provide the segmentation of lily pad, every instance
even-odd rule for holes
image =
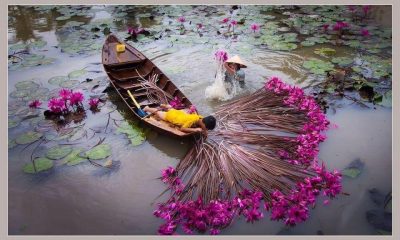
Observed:
[[[24,90],[16,90],[10,93],[9,96],[13,98],[22,98],[28,96],[30,96],[28,95],[32,92],[31,91],[26,89]]]
[[[53,160],[57,160],[62,158],[69,154],[72,150],[73,149],[69,146],[56,146],[51,148],[50,148],[46,154],[46,157]]]
[[[29,44],[30,47],[34,48],[38,48],[38,49],[42,48],[47,45],[47,42],[42,40],[37,40],[39,41],[35,41]]]
[[[65,88],[72,88],[76,86],[80,83],[78,80],[67,80],[69,81],[65,81],[61,83],[60,82],[60,87]]]
[[[83,149],[74,149],[73,151],[66,156],[64,160],[64,164],[68,164],[66,165],[71,166],[76,165],[85,161],[87,161],[87,159],[80,156],[80,153],[83,152]]]
[[[15,51],[22,50],[27,48],[27,44],[22,43],[18,43],[16,44],[10,45],[9,48],[10,51]]]
[[[27,144],[32,143],[38,140],[42,137],[43,134],[38,132],[30,131],[21,135],[16,138],[16,143],[19,144]]]
[[[126,122],[124,122],[118,126],[116,133],[123,133],[127,135],[128,139],[130,139],[132,145],[135,146],[142,144],[145,140],[145,136],[143,130],[136,126],[133,126]]]
[[[342,67],[347,66],[353,63],[353,59],[346,57],[336,57],[331,59],[332,62],[337,64]]]
[[[18,90],[34,90],[38,88],[39,88],[39,84],[36,83],[32,81],[22,81],[20,82],[19,82],[15,84],[15,88]]]
[[[9,139],[8,142],[8,149],[14,148],[17,144],[14,139]]]
[[[292,43],[288,42],[276,42],[269,45],[268,46],[271,50],[284,51],[289,51],[293,50],[297,48],[297,44]]]
[[[353,161],[343,170],[342,171],[342,175],[352,178],[354,178],[358,177],[361,173],[362,168],[364,167],[364,163],[359,159],[357,159]]]
[[[56,18],[57,21],[61,21],[66,20],[71,18],[71,16],[61,16]]]
[[[68,77],[72,79],[73,78],[77,78],[82,76],[86,74],[88,72],[84,69],[80,69],[82,70],[76,70],[72,72],[71,71],[68,75]]]
[[[17,119],[10,119],[9,117],[8,122],[8,128],[12,128],[18,126],[20,123],[21,122]]]
[[[111,155],[111,146],[107,144],[101,144],[86,152],[86,156],[90,159],[95,160],[103,159]]]
[[[382,106],[387,107],[392,107],[392,90],[390,90],[385,93],[385,94],[379,96],[374,99],[374,102]]]
[[[300,43],[302,46],[307,46],[305,47],[309,46],[312,46],[316,44],[314,41],[310,41],[306,40],[307,41],[304,41]]]
[[[306,61],[303,63],[303,67],[307,69],[313,73],[316,74],[322,75],[329,71],[331,71],[334,69],[334,65],[332,63],[324,61],[317,59],[312,59],[307,61]]]
[[[69,79],[69,77],[65,76],[57,76],[50,78],[48,81],[48,83],[53,85],[57,85],[59,86],[62,82],[70,80]]]
[[[33,160],[33,163],[29,163],[25,165],[24,164],[23,170],[25,173],[29,173],[32,174],[40,172],[45,171],[52,168],[53,166],[53,161],[50,160],[46,158],[38,158]],[[35,170],[36,168],[36,172]]]
[[[336,50],[331,48],[321,48],[317,49],[313,52],[321,56],[325,56],[325,57],[334,55],[336,52]]]

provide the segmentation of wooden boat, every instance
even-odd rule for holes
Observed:
[[[180,98],[187,110],[192,104],[189,100],[174,84],[153,62],[132,46],[120,40],[114,35],[109,35],[104,43],[102,51],[102,63],[112,85],[116,90],[122,99],[135,115],[142,122],[148,126],[161,133],[180,138],[196,135],[199,133],[186,133],[179,130],[179,127],[157,118],[153,115],[141,118],[137,113],[137,109],[130,97],[127,90],[131,90],[130,91],[142,109],[146,106],[155,107],[159,106],[160,102],[154,101],[154,98],[149,98],[149,93],[140,86],[140,81],[154,75],[152,74],[157,74],[158,78],[156,85],[170,96]],[[125,52],[117,52],[116,47],[117,44],[125,44]]]

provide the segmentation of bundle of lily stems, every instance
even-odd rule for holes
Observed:
[[[220,106],[214,115],[217,119],[217,126],[214,131],[210,131],[207,139],[203,138],[197,139],[193,146],[175,168],[169,167],[163,170],[161,179],[167,185],[171,195],[165,203],[159,203],[154,215],[166,221],[159,229],[159,234],[167,235],[182,231],[188,234],[207,231],[211,234],[218,234],[220,230],[230,225],[236,217],[244,216],[247,222],[254,222],[264,217],[264,213],[269,212],[271,220],[283,220],[286,225],[295,225],[304,221],[309,217],[309,208],[315,207],[316,197],[321,193],[327,198],[335,198],[341,191],[341,175],[338,171],[328,172],[323,165],[318,165],[318,144],[325,140],[324,131],[328,129],[329,122],[312,97],[306,95],[300,88],[286,84],[277,77],[271,77],[262,89],[243,97]],[[325,200],[324,205],[330,201]]]

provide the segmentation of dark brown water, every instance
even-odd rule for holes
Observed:
[[[158,178],[161,170],[167,166],[175,166],[189,147],[189,143],[166,137],[150,131],[145,142],[138,146],[131,146],[126,137],[115,133],[116,127],[112,121],[108,126],[109,112],[104,106],[100,113],[92,114],[89,110],[83,122],[87,128],[106,130],[96,134],[93,138],[81,141],[80,146],[88,149],[104,137],[104,142],[112,146],[111,159],[120,166],[110,171],[85,163],[74,166],[61,165],[59,161],[49,173],[30,176],[22,171],[23,166],[29,162],[36,143],[25,149],[26,145],[18,145],[9,149],[8,170],[8,194],[9,234],[133,234],[154,235],[162,222],[152,215],[155,199],[166,188]],[[366,221],[365,212],[376,207],[368,194],[368,189],[375,188],[386,194],[392,187],[392,119],[391,108],[364,109],[343,101],[338,101],[339,108],[334,111],[328,110],[328,118],[340,127],[327,132],[328,138],[320,147],[320,159],[331,169],[342,169],[359,157],[366,165],[357,179],[343,178],[344,189],[351,196],[341,196],[324,207],[320,202],[316,209],[312,210],[310,220],[287,231],[282,223],[270,221],[268,216],[254,224],[247,224],[241,218],[231,227],[223,230],[222,234],[234,235],[245,234],[276,234],[280,233],[295,234],[316,234],[319,230],[326,234],[376,234],[376,230]],[[248,64],[246,71],[247,90],[243,94],[249,93],[262,86],[267,76],[278,75],[288,82],[305,88],[319,81],[302,67],[302,62],[309,57],[317,57],[313,52],[316,47],[301,48],[291,52],[275,51],[252,47],[248,41],[232,42],[227,48],[227,41],[220,40],[213,44],[190,43],[184,46],[172,46],[168,42],[160,41],[136,46],[163,70],[204,114],[211,113],[220,102],[205,100],[204,89],[213,82],[216,67],[213,57],[215,50],[225,47],[230,54],[239,53]],[[78,21],[86,24],[113,18],[118,12],[109,7],[99,6],[88,7],[86,16],[76,16],[64,21],[54,20],[61,15],[55,10],[42,12],[20,6],[9,8],[9,44],[38,39],[45,40],[48,44],[37,52],[56,59],[53,64],[8,71],[8,91],[13,92],[15,83],[31,79],[52,91],[55,87],[46,82],[53,76],[67,76],[72,71],[84,68],[91,72],[77,79],[82,82],[86,79],[105,76],[102,70],[100,51],[93,51],[88,54],[71,56],[67,53],[60,53],[58,45],[64,34],[61,28],[70,21]],[[151,8],[142,7],[115,24],[113,31],[125,32],[128,25],[154,27],[166,20],[158,16],[153,20],[137,15]],[[112,92],[105,95],[110,97],[109,104],[119,106],[110,116],[118,121],[131,117]],[[8,138],[13,139],[20,134],[32,128],[28,120],[24,120],[17,127],[9,128]],[[35,148],[35,156],[43,156],[47,148],[55,146],[53,141]],[[348,47],[334,47],[339,56],[349,54],[355,50]],[[220,12],[228,11],[230,7],[220,6]],[[9,97],[9,105],[17,100]],[[103,34],[98,42],[105,38]]]

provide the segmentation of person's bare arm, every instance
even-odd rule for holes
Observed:
[[[185,128],[181,127],[180,130],[183,132],[191,133],[194,132],[201,132],[203,131],[202,128]]]
[[[225,61],[224,66],[226,69],[230,74],[234,74],[235,73],[235,69],[230,67],[228,63],[226,62]]]

